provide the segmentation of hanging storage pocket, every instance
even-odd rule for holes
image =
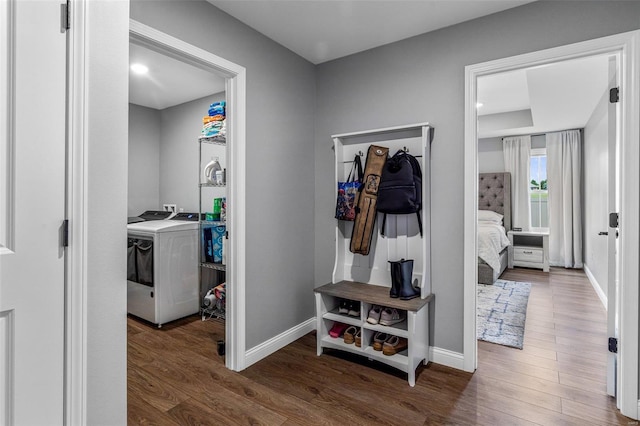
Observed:
[[[137,275],[136,255],[136,251],[137,243],[132,239],[128,239],[127,252],[127,280],[135,282],[138,280]]]
[[[137,242],[136,257],[137,272],[138,278],[138,283],[150,286],[153,286],[153,242],[151,241],[140,240]]]

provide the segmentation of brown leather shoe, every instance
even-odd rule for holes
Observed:
[[[355,336],[355,346],[357,347],[361,347],[361,340],[362,342],[361,331],[363,330],[359,329],[358,330]]]
[[[347,344],[353,344],[355,340],[355,334],[357,333],[358,329],[354,326],[350,326],[345,330],[344,335],[344,343]]]
[[[389,337],[390,336],[386,333],[382,332],[377,332],[374,337],[373,349],[377,351],[382,351],[383,349],[383,345],[385,342]]]
[[[384,355],[388,355],[390,356],[408,348],[408,342],[406,338],[402,338],[397,336],[392,336],[384,342],[382,350]]]

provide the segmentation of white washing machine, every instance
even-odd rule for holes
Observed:
[[[127,270],[128,306],[128,313],[160,326],[166,323],[190,315],[198,313],[200,308],[199,285],[199,245],[198,241],[199,223],[196,213],[180,213],[171,219],[148,221],[128,224]]]

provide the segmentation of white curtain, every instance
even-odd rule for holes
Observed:
[[[546,134],[549,219],[549,263],[553,266],[562,266],[566,268],[583,268],[582,243],[582,208],[581,181],[582,151],[580,129]]]
[[[530,222],[531,214],[529,189],[530,187],[530,165],[531,137],[527,135],[525,136],[507,137],[503,139],[503,147],[505,167],[505,171],[511,173],[512,199],[512,227],[520,228],[524,231],[530,230]]]

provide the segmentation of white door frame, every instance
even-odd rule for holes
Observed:
[[[245,201],[245,153],[246,69],[209,52],[187,43],[134,20],[130,20],[130,40],[160,53],[202,68],[206,68],[226,78],[227,120],[227,134],[232,143],[228,144],[229,160],[232,172],[228,180],[227,193],[228,202],[231,207],[227,220],[227,228],[230,236],[229,247],[231,261],[226,270],[227,281],[234,284],[227,287],[227,301],[231,315],[225,320],[226,358],[226,367],[236,371],[244,370],[245,364]]]
[[[618,404],[622,414],[638,420],[639,407],[638,394],[638,369],[639,292],[638,248],[640,244],[640,202],[637,189],[640,183],[638,163],[640,159],[640,126],[638,120],[640,110],[640,31],[634,31],[588,41],[472,65],[465,67],[465,128],[464,167],[464,270],[463,369],[472,373],[477,368],[476,313],[477,257],[477,144],[477,77],[565,60],[601,54],[619,54],[621,118],[620,141],[621,154],[620,169],[621,182],[620,223],[620,257],[621,261],[620,278],[620,336],[618,348],[618,357],[620,366]]]
[[[88,206],[85,184],[87,180],[86,160],[87,146],[87,125],[85,95],[89,83],[86,79],[89,55],[85,50],[85,39],[87,35],[85,15],[86,2],[73,2],[71,10],[73,26],[70,33],[68,62],[69,99],[68,106],[68,163],[67,202],[68,216],[73,243],[68,249],[67,266],[65,390],[65,425],[86,424],[87,382],[87,344],[86,325],[89,314],[87,310],[87,252],[86,229]],[[229,249],[231,262],[227,267],[228,280],[234,284],[226,290],[231,315],[226,322],[226,367],[238,372],[246,367],[245,332],[245,300],[246,204],[245,200],[246,170],[245,164],[246,124],[246,69],[211,53],[130,19],[130,39],[151,49],[220,74],[226,78],[226,95],[228,103],[227,133],[234,143],[228,145],[229,159],[233,172],[227,186],[229,203],[233,206],[227,217],[227,224],[230,236]]]

